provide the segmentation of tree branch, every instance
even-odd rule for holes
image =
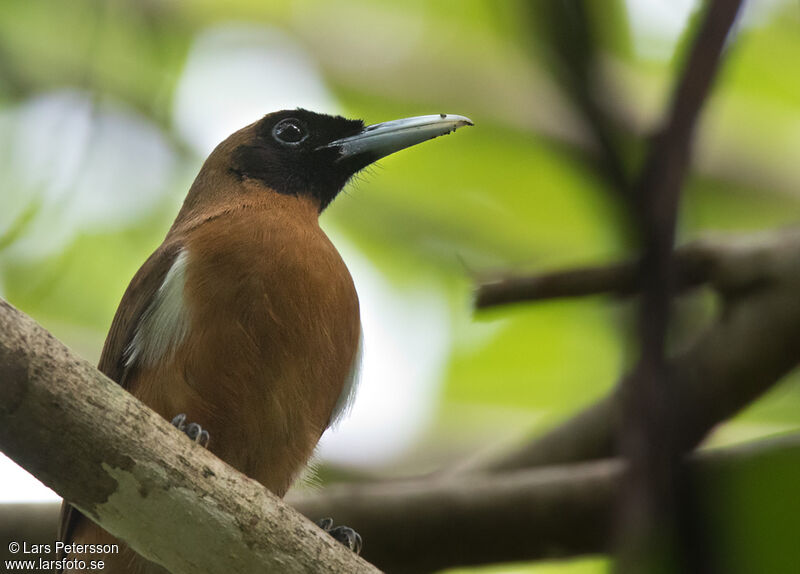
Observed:
[[[373,484],[332,486],[319,493],[290,496],[288,501],[308,517],[332,515],[356,526],[366,537],[365,556],[389,572],[423,572],[449,566],[570,557],[610,551],[609,532],[613,503],[619,489],[623,465],[618,459],[593,462],[515,471],[493,475],[460,476],[445,480],[420,479]],[[700,452],[690,457],[690,469],[707,488],[716,488],[715,477],[727,477],[756,468],[774,468],[769,462],[781,461],[780,468],[784,470],[783,485],[800,483],[800,435],[794,434],[721,449]],[[58,504],[0,504],[0,560],[8,541],[17,539],[52,544],[53,524],[58,513]],[[28,527],[24,533],[15,524]],[[778,499],[784,494],[772,493]]]
[[[388,572],[428,572],[447,567],[545,559],[608,552],[611,548],[610,530],[615,499],[621,489],[623,464],[619,459],[486,475],[466,475],[444,480],[422,479],[381,484],[332,486],[323,492],[289,500],[303,513],[312,516],[332,514],[358,529],[370,543],[364,547],[365,557]],[[723,469],[728,473],[784,456],[784,468],[794,468],[800,481],[800,434],[741,446],[699,453],[690,458],[692,469],[705,484]],[[793,484],[788,476],[785,484]]]
[[[686,446],[678,439],[680,422],[674,412],[683,406],[678,390],[686,384],[679,369],[671,368],[667,361],[667,344],[676,276],[672,255],[674,248],[681,193],[689,168],[692,144],[697,122],[718,70],[726,38],[737,16],[741,0],[708,0],[674,93],[663,129],[654,136],[636,186],[630,213],[636,216],[643,249],[638,279],[642,293],[637,328],[640,355],[636,366],[620,383],[621,413],[618,443],[629,464],[619,508],[617,534],[620,544],[617,560],[618,572],[699,572],[708,570],[710,557],[703,528],[699,524],[703,517],[695,509],[693,487],[680,462]]]
[[[129,544],[134,550],[176,574],[274,572],[378,572],[375,568],[356,556],[257,483],[240,473],[189,440],[169,423],[73,353],[32,320],[0,298],[0,448],[15,461],[69,501],[105,529]]]
[[[675,377],[675,391],[680,400],[681,410],[671,417],[681,422],[674,427],[680,445],[686,449],[696,446],[713,426],[731,416],[763,393],[796,366],[800,359],[800,352],[792,342],[800,339],[800,272],[800,228],[781,231],[716,240],[703,240],[686,247],[684,253],[707,260],[708,267],[704,275],[724,298],[724,305],[715,322],[687,349],[676,354],[669,362],[669,367],[681,375]],[[468,461],[447,472],[484,471],[492,472],[609,457],[616,455],[615,424],[620,407],[618,395],[615,391],[546,434],[512,452],[479,461]]]
[[[707,237],[679,247],[672,254],[675,271],[675,289],[680,292],[708,284],[720,295],[733,296],[770,278],[770,261],[776,254],[800,256],[800,228],[790,228],[775,232],[761,233],[756,235]],[[636,294],[639,287],[637,280],[637,261],[626,261],[602,265],[582,267],[527,276],[499,278],[482,284],[476,290],[475,309],[485,309],[503,305],[569,297],[576,297],[607,294],[615,296],[627,296]]]
[[[625,296],[634,294],[637,290],[637,262],[627,261],[615,263],[548,272],[527,276],[501,278],[481,284],[476,291],[475,308],[480,310],[510,304],[561,298],[606,294]],[[688,244],[674,253],[675,264],[678,272],[678,288],[687,289],[701,285],[709,280],[708,274],[706,244]]]

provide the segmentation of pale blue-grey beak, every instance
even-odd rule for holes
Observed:
[[[448,114],[438,114],[400,119],[367,126],[364,130],[356,135],[336,140],[322,147],[334,147],[339,149],[340,155],[339,160],[359,156],[368,156],[371,162],[403,149],[452,132],[460,127],[474,125],[470,119],[463,116]]]

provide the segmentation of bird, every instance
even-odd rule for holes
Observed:
[[[387,155],[474,123],[466,117],[449,114],[419,116],[365,126],[363,121],[298,109],[273,112],[227,137],[206,158],[165,238],[132,278],[116,311],[99,360],[99,370],[224,461],[283,497],[312,455],[323,432],[345,414],[355,393],[362,338],[358,298],[353,280],[338,251],[319,225],[319,217],[356,173]],[[64,501],[58,538],[68,544],[119,544],[120,553],[105,556],[105,573],[166,573],[162,567],[139,556]],[[361,537],[347,527],[333,527],[329,518],[318,524],[352,549],[359,550]],[[79,554],[59,557],[63,559],[83,559]]]

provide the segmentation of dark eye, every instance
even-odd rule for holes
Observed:
[[[280,143],[291,146],[298,145],[308,137],[308,133],[303,123],[296,119],[292,118],[287,118],[277,123],[272,130],[273,137]]]

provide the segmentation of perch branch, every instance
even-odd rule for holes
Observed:
[[[176,574],[275,572],[378,572],[375,568],[342,546],[265,489],[192,442],[170,424],[74,354],[31,319],[0,298],[0,450],[76,506],[82,512],[138,552]]]

